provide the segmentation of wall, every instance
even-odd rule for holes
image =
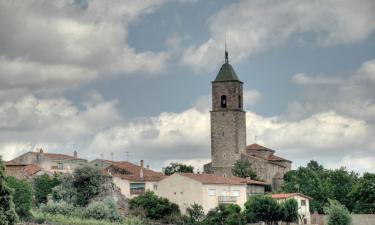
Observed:
[[[375,214],[352,214],[352,224],[355,225],[375,225]],[[318,214],[312,214],[311,216],[311,220],[313,224],[321,225],[325,225],[328,223],[326,222],[327,216]]]
[[[114,176],[112,179],[113,179],[113,183],[121,190],[121,195],[122,193],[125,197],[130,199],[135,197],[139,195],[137,194],[130,194],[130,183],[145,183],[145,190],[154,191],[155,193],[158,191],[154,190],[154,185],[158,185],[158,182],[156,181],[131,181],[117,177]]]

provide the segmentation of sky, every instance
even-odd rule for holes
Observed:
[[[0,155],[9,160],[21,154],[41,148],[46,152],[72,154],[76,149],[80,157],[91,160],[100,157],[135,162],[144,159],[146,164],[157,170],[173,161],[190,164],[198,168],[210,161],[210,133],[211,83],[224,61],[225,36],[230,61],[244,85],[244,104],[246,109],[247,144],[253,143],[257,135],[257,143],[275,150],[277,155],[293,161],[292,168],[297,168],[314,159],[328,168],[344,167],[357,172],[375,172],[375,1],[369,0],[247,0],[231,1],[225,0],[48,0],[0,0]]]

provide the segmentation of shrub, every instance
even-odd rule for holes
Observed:
[[[73,180],[73,187],[75,188],[76,192],[76,204],[82,206],[86,206],[91,198],[92,198],[99,194],[102,180],[100,169],[90,165],[85,165],[74,170],[73,175],[74,179]]]
[[[141,195],[134,198],[129,201],[129,206],[131,210],[137,210],[140,208],[144,209],[146,214],[146,217],[152,219],[160,219],[167,216],[174,214],[180,214],[179,206],[174,203],[171,203],[168,199],[159,197],[154,194],[153,192],[147,191]]]
[[[88,205],[84,211],[84,213],[85,217],[90,218],[101,220],[119,221],[120,219],[120,215],[118,211],[116,203],[111,199],[106,199],[102,202],[93,202]]]
[[[40,176],[39,176],[34,179],[34,185],[35,201],[37,205],[41,204],[42,203],[47,203],[47,196],[52,193],[52,189],[56,186],[60,184],[59,180],[58,180],[56,175],[52,177],[47,174],[45,174]]]
[[[279,204],[272,197],[259,195],[260,196],[252,196],[245,204],[245,211],[246,217],[248,222],[253,222],[251,223],[262,221],[269,225],[281,220],[281,212]]]
[[[351,223],[351,217],[349,212],[347,208],[338,202],[339,201],[329,199],[329,205],[325,207],[324,206],[324,211],[326,215],[327,213],[328,219],[327,217],[328,225],[350,225]]]
[[[281,216],[281,220],[287,223],[287,225],[288,225],[292,222],[296,222],[298,219],[298,202],[294,199],[289,199],[280,204]]]
[[[237,205],[235,204],[232,204],[228,205],[220,205],[214,209],[210,210],[205,218],[202,223],[204,225],[215,225],[219,224],[226,225],[242,225],[246,224],[246,222],[244,216],[241,212],[241,208]]]
[[[186,209],[187,217],[188,215],[188,220],[189,224],[195,224],[200,222],[204,219],[205,213],[204,215],[203,207],[202,206],[195,203]]]
[[[30,212],[32,204],[32,195],[33,197],[32,189],[31,185],[26,181],[22,180],[19,180],[14,177],[7,177],[6,180],[7,185],[14,190],[13,199],[15,206],[16,211],[18,215],[19,216],[23,218],[27,218],[30,216]]]
[[[41,212],[50,214],[54,215],[58,214],[63,215],[70,215],[75,211],[75,207],[71,204],[67,203],[63,201],[57,202],[50,201],[46,204],[41,204],[40,208]]]
[[[4,171],[5,169],[0,155],[0,225],[13,225],[18,219],[18,217],[15,210],[15,206],[13,202],[12,190],[6,185]]]

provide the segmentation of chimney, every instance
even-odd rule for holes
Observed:
[[[75,149],[74,154],[74,158],[77,158],[77,151]]]
[[[144,165],[144,160],[140,160],[140,165],[143,169]]]
[[[140,170],[140,178],[143,178],[144,176],[143,169],[143,165]]]
[[[41,154],[43,154],[43,149],[41,147],[39,150],[40,155]]]

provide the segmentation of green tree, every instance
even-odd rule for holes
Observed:
[[[32,187],[29,182],[28,182],[24,180],[19,180],[14,177],[7,177],[6,180],[7,185],[14,190],[13,199],[15,206],[16,211],[18,215],[22,218],[27,218],[30,216],[30,212],[32,204],[33,196]]]
[[[134,198],[129,201],[129,207],[131,210],[135,210],[135,211],[140,209],[144,210],[147,218],[154,219],[161,219],[168,216],[175,214],[180,214],[180,211],[178,205],[174,203],[171,203],[168,199],[157,196],[152,192],[148,191],[147,191],[142,194]]]
[[[289,199],[284,202],[280,204],[281,216],[281,220],[287,223],[287,225],[288,225],[292,222],[294,222],[298,221],[298,202],[294,199]]]
[[[351,223],[351,217],[349,212],[347,208],[338,202],[339,201],[329,199],[329,205],[325,207],[324,208],[324,213],[328,216],[327,221],[328,221],[328,225],[350,225]]]
[[[250,177],[250,179],[257,180],[258,180],[257,175],[252,169],[251,166],[251,162],[250,164],[249,160],[241,159],[236,161],[232,170],[233,175],[236,176],[244,178]]]
[[[18,217],[15,210],[15,206],[13,200],[12,191],[7,185],[5,181],[5,170],[3,162],[1,156],[0,157],[0,225],[13,225],[18,219]]]
[[[187,215],[189,219],[188,218],[188,223],[193,225],[194,224],[198,224],[203,220],[205,215],[202,206],[195,203],[186,209],[186,211]]]
[[[353,210],[355,213],[374,214],[375,214],[375,173],[364,173],[363,177],[359,178],[358,182],[354,185],[353,190],[348,194],[349,198],[353,203]]]
[[[102,178],[100,169],[96,167],[89,165],[84,165],[86,166],[79,167],[74,170],[73,175],[74,179],[73,180],[73,187],[75,188],[76,192],[76,204],[80,206],[86,206],[89,202],[89,200],[99,194],[102,182]]]
[[[256,195],[258,196],[252,196],[245,204],[245,214],[248,222],[252,223],[262,221],[266,223],[267,225],[271,225],[276,223],[282,219],[282,217],[280,207],[278,203],[270,196]]]
[[[241,209],[238,205],[234,204],[231,204],[227,205],[220,205],[217,207],[209,211],[206,217],[201,224],[206,225],[243,225],[247,224],[245,219],[244,214],[241,213]]]
[[[52,196],[54,201],[59,201],[57,202],[63,201],[70,204],[76,204],[77,200],[77,192],[73,185],[74,177],[70,174],[58,174],[57,179],[60,183],[61,184],[57,186],[52,189]]]
[[[193,173],[194,171],[194,167],[190,165],[187,165],[179,163],[172,162],[170,165],[170,166],[165,167],[164,170],[165,175],[171,175],[175,173]]]
[[[57,175],[55,175],[52,177],[47,174],[43,174],[43,175],[36,177],[33,184],[34,189],[35,201],[37,205],[40,205],[42,203],[47,203],[47,196],[52,193],[52,189],[56,186],[60,184],[59,180],[57,179]]]

